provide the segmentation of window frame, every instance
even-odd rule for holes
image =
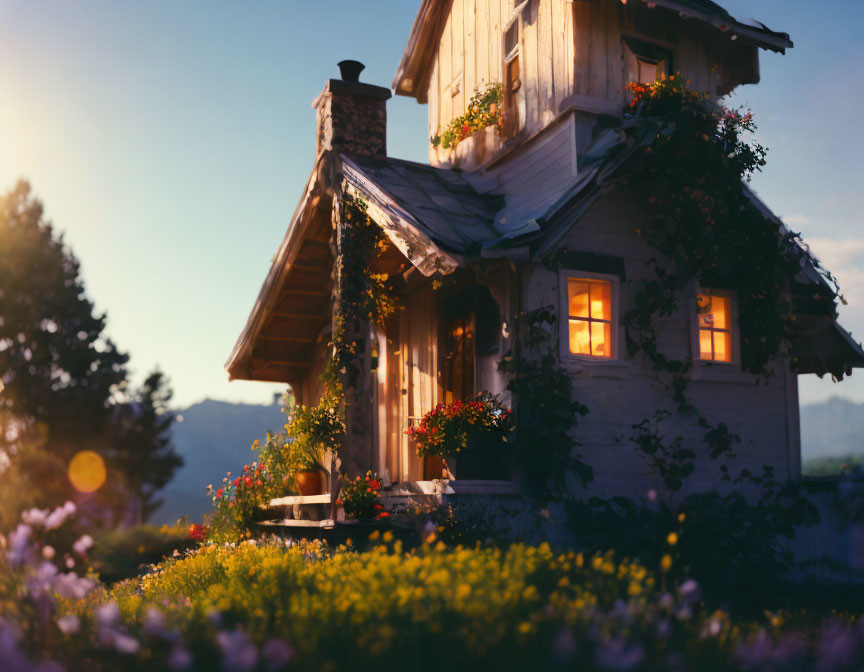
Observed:
[[[596,273],[574,269],[560,268],[559,273],[559,341],[560,357],[562,361],[581,362],[601,365],[620,362],[619,337],[620,332],[619,317],[620,293],[620,279],[619,275]],[[610,357],[603,357],[595,355],[570,353],[569,344],[569,322],[570,318],[569,309],[568,279],[585,280],[602,280],[610,283],[610,291],[611,313],[610,317],[612,353]]]
[[[694,362],[702,366],[715,366],[729,368],[740,368],[740,331],[737,295],[735,291],[718,288],[697,286],[691,300],[691,351]],[[699,314],[698,297],[702,294],[729,298],[729,326],[731,353],[730,361],[721,361],[701,358]]]
[[[525,96],[522,55],[522,40],[524,27],[522,21],[522,13],[529,0],[525,0],[515,6],[509,19],[504,25],[501,34],[501,42],[502,104],[505,117],[503,131],[503,136],[507,139],[515,138],[523,129],[526,122],[525,118],[527,110]],[[515,61],[519,68],[519,87],[515,90],[511,89],[510,68]],[[517,32],[515,44],[509,53],[506,48],[507,34],[515,26]],[[519,110],[520,96],[523,109]]]

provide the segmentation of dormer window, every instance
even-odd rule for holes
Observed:
[[[671,50],[656,44],[628,36],[622,39],[627,48],[629,60],[628,73],[629,81],[635,81],[641,83],[651,83],[670,73]]]
[[[511,138],[524,126],[525,116],[525,98],[521,78],[520,46],[521,40],[521,11],[528,2],[524,1],[514,0],[514,13],[505,29],[503,37],[503,48],[504,58],[503,71],[504,75],[503,88],[504,123],[503,127],[504,135]]]

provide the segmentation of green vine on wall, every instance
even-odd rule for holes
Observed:
[[[680,411],[691,414],[698,412],[684,394],[693,370],[693,358],[670,359],[657,347],[660,324],[679,310],[682,298],[696,281],[702,286],[737,290],[742,368],[763,378],[771,376],[771,362],[795,341],[793,309],[790,290],[800,269],[798,256],[789,252],[797,245],[793,232],[784,234],[749,201],[742,184],[765,165],[765,148],[750,138],[756,129],[752,114],[737,110],[714,110],[707,104],[707,94],[692,91],[680,74],[648,84],[628,84],[635,97],[625,112],[626,132],[636,139],[644,139],[646,133],[655,137],[644,152],[638,168],[648,189],[645,198],[649,215],[646,225],[636,232],[660,254],[650,262],[654,276],[635,293],[633,306],[623,317],[630,354],[644,353],[657,371],[671,375],[670,386]],[[709,428],[703,417],[699,423]]]
[[[398,308],[398,303],[386,283],[387,275],[372,273],[371,268],[375,260],[386,247],[386,239],[380,228],[369,218],[365,201],[344,192],[339,202],[340,237],[336,262],[337,289],[334,293],[334,309],[331,339],[327,346],[330,356],[321,377],[322,392],[319,403],[312,407],[295,407],[286,431],[304,445],[312,441],[337,454],[345,434],[345,381],[354,386],[358,372],[357,361],[364,335],[370,324],[382,326]]]
[[[555,345],[555,326],[557,318],[553,307],[550,306],[517,315],[514,320],[513,348],[498,363],[498,370],[509,377],[507,388],[513,396],[513,407],[516,418],[515,441],[516,451],[515,460],[530,491],[548,497],[550,485],[560,495],[568,493],[567,480],[570,474],[583,486],[593,480],[593,470],[572,452],[578,444],[572,436],[580,418],[588,413],[588,407],[572,399],[573,385],[571,376],[559,365]]]

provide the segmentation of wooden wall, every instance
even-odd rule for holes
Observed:
[[[655,484],[629,438],[633,435],[632,426],[661,409],[674,411],[671,394],[658,379],[652,366],[640,356],[629,358],[619,324],[619,349],[621,360],[599,365],[562,358],[562,364],[574,376],[575,397],[590,408],[590,413],[580,421],[577,437],[583,445],[579,450],[595,471],[595,482],[589,489],[592,494],[612,495],[617,494],[642,495]],[[687,392],[695,404],[711,423],[725,422],[744,439],[731,472],[746,468],[757,474],[764,463],[773,466],[778,479],[795,478],[800,474],[800,440],[798,434],[797,378],[783,361],[775,364],[775,376],[758,386],[754,375],[723,367],[699,365]],[[646,262],[654,252],[632,232],[644,215],[628,187],[618,188],[600,199],[570,233],[565,248],[623,257],[627,280],[621,283],[619,315],[624,315],[641,280],[649,276]],[[528,309],[559,302],[559,274],[538,264],[527,272],[524,300]],[[684,358],[691,352],[691,315],[684,309],[663,324],[659,346],[669,357]],[[693,419],[676,415],[661,426],[667,437],[685,436],[689,445],[702,446],[704,430],[696,427]],[[690,484],[696,490],[720,486],[719,464],[707,458],[707,450],[703,450]]]
[[[720,96],[740,84],[758,80],[758,57],[755,48],[740,45],[694,19],[682,20],[676,13],[660,8],[648,9],[641,3],[622,4],[619,0],[584,1],[580,0],[528,0],[521,12],[522,25],[520,55],[526,106],[525,134],[529,136],[548,125],[564,108],[572,105],[594,113],[601,109],[619,110],[626,100],[625,84],[633,78],[635,59],[622,41],[622,35],[642,37],[674,50],[673,68],[686,74],[694,87]],[[429,136],[437,135],[454,117],[463,114],[474,89],[502,80],[504,30],[513,14],[514,0],[453,0],[451,12],[444,26],[429,84]],[[437,165],[440,154],[430,146],[430,160]]]
[[[441,395],[438,378],[438,332],[435,296],[430,282],[399,299],[403,307],[378,339],[379,351],[377,396],[378,434],[378,470],[383,474],[386,467],[392,480],[422,480],[422,463],[405,431],[438,403]]]

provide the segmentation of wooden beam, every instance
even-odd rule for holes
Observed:
[[[280,296],[307,296],[322,297],[327,296],[331,293],[326,290],[317,290],[283,289],[280,294]]]
[[[290,342],[309,344],[317,342],[312,338],[293,336],[285,336],[277,335],[263,334],[258,337],[258,341],[288,342]]]
[[[269,314],[273,317],[298,320],[322,320],[327,318],[330,316],[323,314],[282,312],[278,311],[274,311]]]

